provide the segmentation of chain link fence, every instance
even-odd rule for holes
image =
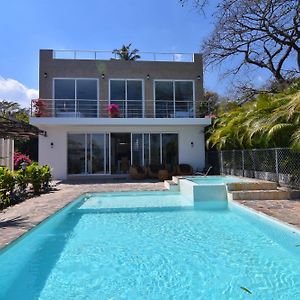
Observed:
[[[212,174],[233,175],[254,178],[278,182],[280,185],[298,188],[300,188],[300,153],[287,148],[276,148],[272,149],[263,149],[241,150],[208,151],[206,159],[207,165],[212,166]]]

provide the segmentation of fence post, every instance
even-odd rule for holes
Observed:
[[[242,176],[244,177],[245,176],[244,163],[244,150],[242,150]]]
[[[221,175],[224,174],[223,165],[223,153],[224,152],[220,151],[220,157],[221,171]]]
[[[278,149],[276,149],[278,148],[274,149],[275,153],[275,164],[276,176],[276,180],[278,184],[279,182],[279,172],[278,157]]]

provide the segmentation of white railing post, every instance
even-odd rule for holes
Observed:
[[[274,149],[275,153],[275,164],[276,176],[276,180],[278,184],[279,182],[279,172],[278,157],[278,149],[276,148]]]
[[[221,171],[221,175],[225,174],[224,173],[223,158],[223,151],[220,151],[220,157]]]
[[[245,174],[245,170],[244,163],[245,165],[244,156],[244,150],[242,150],[242,175],[244,178]]]

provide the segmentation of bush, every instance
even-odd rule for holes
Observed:
[[[0,167],[0,208],[3,208],[11,204],[11,200],[13,199],[13,194],[15,186],[15,178],[13,172],[8,169],[9,168],[4,167]]]
[[[27,170],[19,170],[15,172],[16,188],[17,193],[20,198],[23,198],[27,193],[27,186],[28,188],[29,180]]]
[[[15,152],[14,155],[14,168],[15,170],[20,169],[22,163],[24,162],[28,165],[30,165],[32,162],[29,157],[19,152]]]
[[[49,189],[49,184],[51,180],[52,177],[50,167],[46,165],[45,166],[41,166],[36,163],[32,163],[31,165],[26,168],[26,172],[30,183],[31,183],[33,190],[34,194],[40,194],[42,190],[44,191],[48,191]]]
[[[12,171],[5,167],[0,167],[0,210],[10,205],[14,202],[24,199],[27,194],[28,186],[30,183],[34,194],[37,195],[43,192],[49,191],[49,184],[52,178],[51,171],[50,167],[46,165],[42,166],[38,165],[38,163],[33,163],[24,170]]]

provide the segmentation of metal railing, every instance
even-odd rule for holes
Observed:
[[[103,60],[118,59],[118,55],[112,52],[114,51],[104,50],[53,50],[53,59],[70,59],[74,60],[78,59],[89,60]],[[160,52],[138,52],[138,55],[141,55],[139,60],[146,61],[163,61],[184,62],[194,62],[194,53],[182,53]]]
[[[52,117],[66,118],[70,117],[75,118],[106,118],[110,117],[127,118],[187,118],[204,117],[210,114],[208,110],[203,110],[203,102],[201,102],[201,112],[195,113],[195,106],[194,102],[189,100],[185,101],[155,100],[102,100],[80,99],[36,99],[31,101],[31,117]],[[118,107],[118,112],[112,115],[109,111],[109,104],[116,104]]]
[[[294,151],[288,148],[274,148],[270,149],[262,149],[240,150],[208,151],[207,154],[207,164],[213,166],[214,173],[229,175],[234,175],[273,181],[286,186],[300,188],[300,152]]]

